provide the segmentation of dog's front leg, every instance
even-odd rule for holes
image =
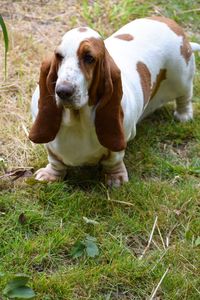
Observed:
[[[48,154],[48,160],[49,162],[45,168],[42,168],[35,172],[35,178],[40,181],[46,181],[51,182],[63,180],[67,172],[66,169],[66,165],[62,162],[60,158],[59,158],[51,151],[49,147],[46,146],[46,147]]]
[[[120,151],[122,152],[109,152],[109,155],[105,159],[101,161],[101,163],[103,167],[103,172],[105,180],[106,185],[110,186],[111,187],[118,187],[122,185],[123,183],[128,182],[128,174],[125,165],[123,161],[124,155],[124,151]]]

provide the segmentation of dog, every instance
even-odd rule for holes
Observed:
[[[200,45],[196,43],[190,43],[181,27],[173,20],[163,17],[146,17],[148,18],[137,19],[124,26],[105,40],[93,29],[86,27],[75,28],[67,32],[51,57],[43,61],[41,66],[39,84],[32,97],[32,114],[34,122],[29,134],[29,139],[35,143],[45,143],[48,155],[48,165],[36,172],[36,179],[42,181],[54,181],[63,179],[67,172],[67,166],[73,166],[92,165],[100,163],[103,167],[106,185],[118,187],[129,179],[123,160],[127,142],[135,137],[137,123],[164,104],[172,100],[176,101],[175,119],[184,122],[193,119],[192,98],[195,67],[194,51],[200,51]]]

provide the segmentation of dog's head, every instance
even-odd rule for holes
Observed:
[[[29,138],[36,143],[47,143],[54,139],[59,129],[62,117],[62,110],[65,109],[79,110],[86,105],[92,106],[95,112],[95,128],[100,143],[107,148],[113,151],[119,151],[125,148],[125,142],[123,130],[123,112],[121,107],[122,91],[121,75],[120,71],[106,49],[104,42],[98,33],[86,27],[74,29],[65,34],[60,45],[56,49],[52,57],[41,64],[39,85],[40,89],[39,110],[38,115],[29,134]]]

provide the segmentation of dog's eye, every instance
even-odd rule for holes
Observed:
[[[89,55],[88,53],[84,55],[83,59],[85,63],[90,64],[94,63],[95,62],[95,58],[90,54]]]
[[[62,61],[63,57],[64,58],[61,53],[57,52],[55,52],[55,54],[56,58],[60,61]]]

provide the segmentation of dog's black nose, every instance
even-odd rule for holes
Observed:
[[[61,83],[63,84],[59,84],[56,88],[56,93],[59,97],[60,98],[63,100],[68,100],[74,93],[74,86],[70,83]]]

